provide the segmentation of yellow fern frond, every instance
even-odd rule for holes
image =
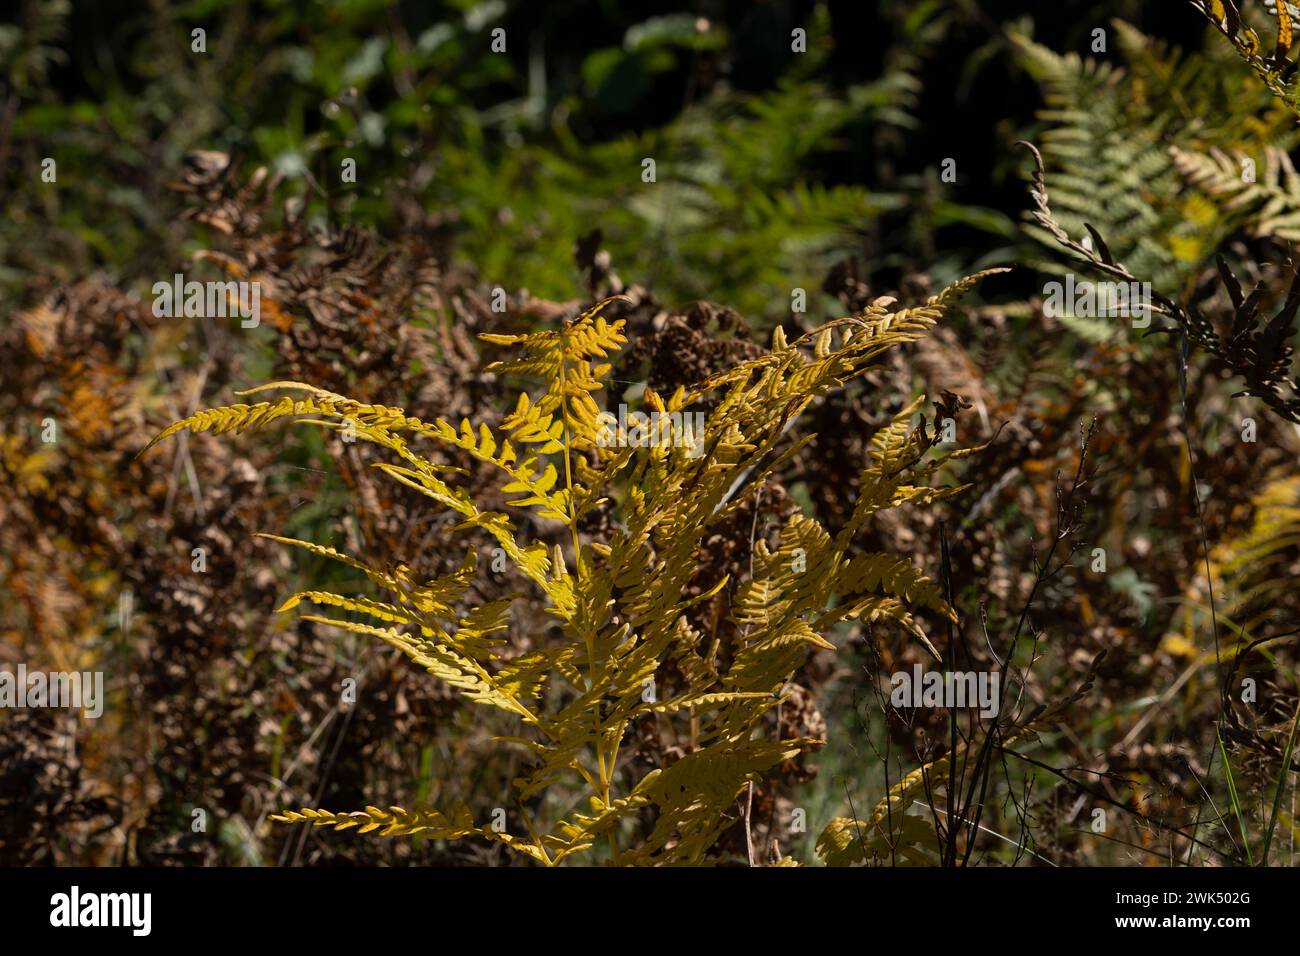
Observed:
[[[516,353],[487,367],[494,374],[540,377],[541,397],[520,393],[499,425],[414,419],[399,408],[368,404],[297,382],[274,382],[242,394],[289,391],[277,399],[201,411],[163,431],[151,445],[180,431],[234,434],[288,419],[334,430],[392,453],[377,469],[460,516],[450,533],[486,535],[540,594],[555,626],[526,652],[513,655],[508,636],[512,598],[476,601],[477,556],[469,549],[459,570],[431,581],[416,579],[407,564],[377,567],[332,548],[273,535],[267,537],[355,570],[378,595],[309,588],[292,593],[280,610],[311,604],[350,618],[305,614],[303,619],[387,643],[469,700],[517,717],[520,733],[497,737],[528,758],[512,788],[520,802],[558,786],[581,793],[590,812],[566,812],[546,830],[525,815],[527,838],[475,825],[463,807],[448,816],[426,807],[340,814],[303,809],[276,819],[390,835],[455,839],[476,834],[550,866],[607,839],[615,863],[703,863],[721,834],[737,820],[736,797],[746,784],[821,741],[772,739],[764,726],[811,652],[835,650],[827,634],[841,620],[893,621],[931,647],[909,609],[919,606],[951,618],[952,610],[925,571],[899,556],[849,553],[865,523],[882,509],[940,501],[962,490],[933,481],[976,449],[937,449],[924,428],[912,426],[923,400],[910,403],[875,435],[851,519],[833,536],[806,515],[790,518],[774,547],[762,536],[754,542],[751,569],[740,578],[703,571],[708,544],[816,436],[795,431],[804,412],[873,367],[889,350],[919,339],[987,271],[960,281],[914,309],[898,309],[890,298],[793,340],[776,331],[771,351],[664,398],[648,388],[641,399],[649,413],[672,416],[707,406],[694,447],[686,447],[676,423],[647,444],[611,445],[598,397],[610,372],[609,358],[626,343],[622,322],[603,319],[607,298],[561,329],[481,338]],[[646,723],[691,743],[679,759],[630,781],[625,744]],[[500,511],[483,510],[460,482],[488,472],[508,505],[526,511],[519,524]],[[606,506],[617,516],[597,535],[581,519]],[[698,627],[700,610],[713,607],[726,629]],[[561,522],[567,534],[561,546],[544,522]],[[850,830],[841,824],[826,838],[838,847]],[[643,835],[633,846],[617,849],[629,828]],[[717,646],[723,629],[737,634],[724,653]]]

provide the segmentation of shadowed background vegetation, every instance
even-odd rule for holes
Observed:
[[[331,544],[432,576],[453,570],[460,556],[439,549],[448,525],[413,496],[375,481],[367,454],[305,428],[185,442],[134,460],[161,426],[267,379],[296,379],[427,417],[500,419],[503,393],[475,336],[552,327],[598,296],[623,292],[630,344],[613,372],[630,400],[648,386],[664,394],[765,350],[777,325],[793,335],[889,295],[911,305],[978,268],[1010,264],[932,333],[821,405],[797,427],[819,435],[699,557],[713,575],[745,576],[757,538],[772,539],[795,503],[835,527],[850,509],[872,433],[923,391],[927,417],[955,417],[961,444],[992,443],[959,474],[973,488],[951,503],[890,513],[859,546],[904,555],[943,584],[961,618],[955,636],[917,612],[937,643],[961,641],[973,666],[997,667],[1006,638],[1024,629],[1013,692],[1028,709],[1066,702],[1060,722],[1000,754],[970,863],[1047,865],[1201,863],[1292,862],[1296,576],[1300,530],[1296,426],[1242,390],[1240,364],[1168,336],[1143,337],[1119,320],[1044,315],[1043,283],[1078,266],[1031,212],[1029,140],[1042,149],[1053,208],[1071,238],[1094,226],[1112,255],[1161,293],[1229,328],[1234,307],[1215,256],[1273,313],[1283,306],[1300,218],[1294,114],[1189,4],[995,2],[704,3],[674,12],[659,3],[69,3],[20,2],[0,22],[0,665],[105,671],[110,707],[97,723],[56,711],[0,711],[0,860],[8,863],[295,864],[507,862],[496,850],[408,838],[373,842],[268,823],[285,806],[357,807],[459,799],[487,816],[522,768],[489,744],[496,727],[387,650],[274,612],[286,595],[338,572],[251,537],[260,530]],[[887,707],[888,674],[927,659],[903,633],[851,623],[807,661],[778,719],[824,742],[758,782],[715,852],[718,861],[816,860],[812,843],[833,816],[868,816],[892,784],[948,746],[947,713]],[[150,286],[179,272],[208,279],[248,275],[268,289],[262,324],[154,317]],[[872,853],[870,863],[942,862],[943,813],[917,807],[902,832],[917,854]],[[536,607],[517,616],[508,638],[522,652],[544,644],[549,623]],[[652,766],[676,745],[646,733],[628,759]],[[358,704],[339,704],[344,679],[359,682]],[[1079,485],[1080,436],[1095,420]],[[1237,176],[1242,157],[1257,164],[1256,183]],[[489,52],[493,29],[505,29],[506,53]],[[793,29],[806,30],[807,52],[791,52]],[[57,182],[41,181],[44,158],[57,161]],[[1266,30],[1263,4],[1242,11]]]

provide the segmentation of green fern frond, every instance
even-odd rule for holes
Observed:
[[[1298,143],[1294,117],[1273,99],[1265,85],[1212,54],[1184,54],[1147,37],[1123,21],[1112,21],[1124,63],[1118,67],[1113,56],[1090,58],[1075,53],[1059,54],[1021,35],[1011,35],[1019,61],[1041,85],[1047,107],[1039,116],[1048,126],[1038,137],[1053,186],[1053,208],[1066,233],[1088,245],[1087,224],[1105,236],[1113,254],[1165,295],[1178,295],[1237,223],[1225,208],[1188,189],[1174,150],[1252,154],[1263,145],[1285,151]],[[1057,238],[1031,220],[1025,229],[1045,247],[1054,250]],[[1041,270],[1060,273],[1070,267],[1046,255],[1034,263]]]
[[[1175,166],[1188,182],[1211,197],[1222,212],[1224,219],[1253,237],[1271,237],[1290,242],[1300,241],[1300,177],[1286,151],[1265,145],[1262,175],[1257,179],[1255,159],[1242,153],[1229,154],[1216,147],[1205,153],[1171,147],[1170,154]]]

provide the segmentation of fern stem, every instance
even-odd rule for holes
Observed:
[[[539,836],[532,820],[523,805],[522,801],[516,801],[517,805],[522,818],[534,843],[542,857],[544,863],[548,868],[556,865],[547,852],[542,839]]]
[[[571,464],[571,427],[568,404],[567,374],[568,337],[564,334],[560,360],[560,408],[563,422],[564,450],[564,468],[567,497],[568,522],[574,561],[574,595],[581,594],[581,549],[577,523],[577,515]],[[595,658],[593,636],[585,627],[583,636],[588,656],[588,688],[589,692],[594,684]],[[575,615],[581,618],[581,611],[577,610]],[[597,733],[599,726],[599,717],[597,713]],[[598,739],[597,745],[598,753],[600,748]]]
[[[563,333],[560,361],[560,407],[563,424],[564,446],[564,467],[567,496],[568,522],[574,559],[574,595],[581,595],[581,550],[571,462],[572,448],[567,382],[567,360],[569,344],[567,335]],[[600,704],[598,699],[593,710],[593,728],[599,776],[598,795],[605,807],[609,805],[612,764],[607,766],[601,732]],[[594,688],[599,679],[593,630],[583,621],[583,613],[580,603],[575,609],[575,618],[582,631],[588,659],[587,686],[588,692]],[[618,854],[616,838],[612,828],[609,835],[612,855]]]

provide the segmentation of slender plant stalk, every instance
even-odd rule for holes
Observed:
[[[1266,867],[1275,827],[1279,813],[1283,791],[1290,773],[1293,752],[1297,736],[1297,729],[1300,725],[1300,703],[1298,703],[1296,713],[1293,719],[1287,743],[1282,760],[1281,768],[1269,821],[1266,831],[1261,856],[1260,865]]]
[[[1240,803],[1234,777],[1231,766],[1221,734],[1216,728],[1216,737],[1218,744],[1218,749],[1224,763],[1226,778],[1232,810],[1237,821],[1249,865],[1254,865],[1245,819]]]

